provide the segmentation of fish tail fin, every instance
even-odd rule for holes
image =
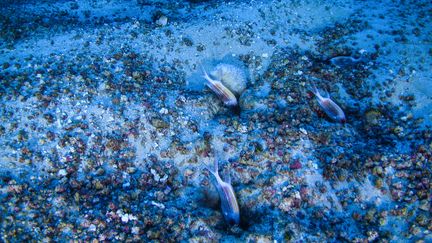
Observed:
[[[214,160],[213,171],[210,171],[216,178],[218,180],[220,179],[222,182],[222,179],[219,174],[219,167],[218,162],[216,159]],[[223,181],[224,181],[229,184],[231,183],[231,178],[230,174],[229,169],[224,169],[223,172]]]
[[[201,64],[202,73],[203,71],[203,76],[202,76],[207,82],[204,84],[213,91],[219,96],[223,96],[223,92],[222,92],[220,87],[217,85],[219,85],[217,81],[213,80],[208,74],[203,66]]]
[[[330,96],[329,92],[325,89],[324,90],[325,94],[325,98],[330,98]]]
[[[322,95],[321,94],[315,83],[315,80],[311,81],[312,90],[311,90],[314,95],[320,100],[322,100],[324,98],[330,98],[330,96],[327,90],[324,89],[325,94],[324,96]],[[314,79],[316,79],[315,77]]]
[[[216,179],[219,179],[220,177],[218,171],[218,164],[217,160],[215,160],[213,168],[212,168],[204,163],[204,162],[202,163],[205,169],[209,171]]]
[[[316,96],[317,92],[318,94],[319,92],[314,81],[311,82],[312,87],[312,91]]]
[[[201,65],[201,69],[203,73],[203,78],[207,80],[207,81],[211,83],[212,81],[212,80],[208,74],[205,69],[201,64],[200,67]]]
[[[218,177],[219,175],[218,171],[219,169],[218,162],[215,158],[214,163],[214,172]]]
[[[311,90],[314,95],[319,98],[321,97],[321,95],[314,81],[311,82],[312,88],[312,90]]]

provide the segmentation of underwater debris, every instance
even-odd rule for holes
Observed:
[[[239,208],[235,194],[233,187],[232,189],[229,173],[227,176],[227,180],[225,183],[220,177],[218,171],[218,163],[215,159],[214,166],[214,170],[212,170],[206,166],[205,168],[215,177],[216,181],[215,187],[216,187],[220,197],[221,202],[221,206],[222,212],[227,223],[231,225],[238,225],[240,222],[240,213]]]

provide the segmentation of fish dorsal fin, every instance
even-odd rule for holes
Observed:
[[[310,83],[312,84],[312,93],[320,100],[322,100],[323,97],[321,95],[319,91],[314,82]]]
[[[208,170],[216,179],[220,177],[219,176],[217,169],[215,170],[206,164],[207,163],[202,162],[202,167],[203,165],[204,169]]]
[[[310,83],[312,84],[312,91],[316,97],[320,100],[328,98],[327,99],[331,98],[330,97],[330,96],[329,92],[325,89],[322,90],[325,92],[325,95],[321,95],[320,91],[319,91],[314,82]]]
[[[214,161],[214,172],[216,176],[217,174],[217,177],[219,177],[218,168],[218,163],[216,159]]]
[[[204,162],[203,164],[204,168],[208,170],[215,178],[219,183],[223,181],[222,180],[220,177],[218,170],[218,163],[216,159],[214,163],[213,169],[205,164]]]

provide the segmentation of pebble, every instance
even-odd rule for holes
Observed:
[[[151,118],[151,123],[155,128],[162,129],[168,128],[171,126],[168,123],[159,118],[153,118],[152,120]]]
[[[301,169],[302,167],[302,165],[300,161],[298,160],[296,160],[290,164],[290,169]]]
[[[164,15],[160,16],[156,21],[156,24],[159,26],[163,26],[167,25],[168,21],[168,18],[165,16]]]
[[[164,115],[168,114],[168,109],[164,108],[161,108],[159,112],[160,114],[164,114]]]
[[[98,168],[95,173],[97,176],[101,176],[105,174],[105,170],[102,168]]]
[[[138,227],[132,227],[131,232],[131,233],[136,235],[139,234],[140,230],[140,228]]]
[[[88,229],[89,229],[90,232],[95,232],[97,228],[96,225],[92,224],[91,224]]]
[[[153,176],[153,177],[155,181],[159,181],[161,177],[160,176],[154,169],[151,169],[150,171]]]
[[[62,177],[67,175],[67,171],[65,169],[61,169],[58,171],[58,175]]]

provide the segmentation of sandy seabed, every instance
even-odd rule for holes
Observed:
[[[48,1],[4,1],[0,5],[0,235],[3,242],[79,240],[83,241],[222,242],[369,242],[432,241],[432,136],[431,132],[432,96],[432,4],[428,1],[318,1],[139,1],[102,0]],[[202,69],[211,70],[221,63],[227,63],[243,70],[248,79],[246,89],[238,96],[239,106],[235,111],[226,106],[204,84]],[[214,181],[204,165],[210,165],[215,160],[219,161],[222,178],[230,176],[240,209],[240,224],[232,226],[224,221]],[[344,110],[348,122],[342,124],[331,120],[321,108],[311,91],[313,85],[324,91]],[[358,61],[342,64],[333,62],[335,57],[351,57]]]

